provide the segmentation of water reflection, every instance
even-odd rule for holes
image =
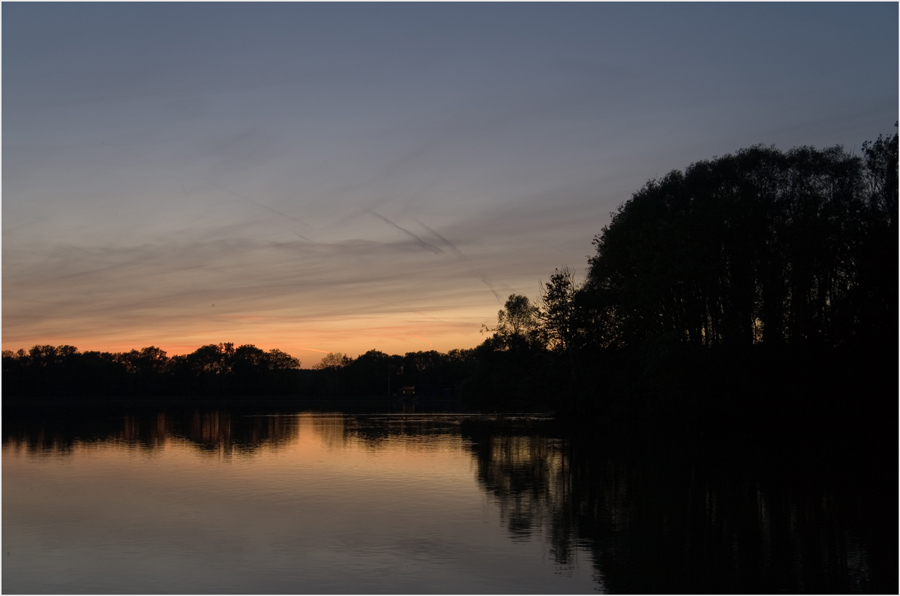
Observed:
[[[535,529],[540,529],[566,509],[565,501],[568,497],[566,470],[567,457],[561,448],[560,440],[537,435],[494,434],[488,425],[473,422],[466,425],[466,435],[472,442],[472,450],[478,464],[478,481],[484,490],[494,496],[500,504],[501,516],[513,539],[527,539]],[[556,558],[564,565],[571,554],[571,550],[559,550],[554,543]],[[556,530],[558,523],[554,523],[551,529]]]
[[[301,425],[310,427],[325,445],[338,449],[350,444],[364,444],[366,448],[376,450],[400,439],[412,445],[427,445],[437,437],[460,436],[460,421],[467,416],[455,414],[383,414],[349,415],[338,412],[287,414],[264,414],[215,410],[192,409],[124,413],[92,412],[85,414],[19,411],[8,415],[3,430],[3,444],[14,449],[37,453],[70,454],[76,444],[113,442],[151,451],[173,441],[183,441],[204,452],[227,454],[252,454],[262,449],[272,450],[297,442]]]
[[[184,441],[205,453],[218,453],[226,456],[252,454],[261,448],[274,449],[287,445],[296,440],[298,427],[293,419],[280,416],[249,416],[245,414],[214,410],[173,410],[153,412],[125,413],[91,412],[87,414],[59,413],[16,413],[4,416],[3,445],[33,453],[70,454],[76,444],[105,443],[118,443],[150,452],[174,441]]]
[[[687,449],[624,449],[608,442],[561,431],[551,420],[531,417],[497,419],[460,415],[422,415],[266,414],[198,409],[119,414],[4,416],[3,449],[30,455],[70,457],[79,444],[121,445],[151,454],[176,442],[203,454],[215,454],[226,463],[235,457],[251,461],[259,455],[272,456],[309,438],[333,453],[423,453],[434,450],[467,454],[478,488],[496,506],[508,539],[514,543],[541,542],[560,572],[590,566],[596,589],[613,592],[663,593],[684,592],[897,592],[897,512],[896,471],[835,461],[828,465],[810,458],[736,457],[734,453],[713,453]],[[395,541],[421,558],[441,543],[441,536],[404,535]]]
[[[613,592],[663,593],[802,592],[897,592],[897,538],[896,471],[874,478],[857,466],[821,467],[821,462],[787,461],[771,458],[750,461],[677,449],[630,452],[584,438],[565,441],[537,433],[515,434],[473,421],[469,424],[480,484],[501,502],[501,512],[512,539],[528,538],[538,529],[546,536],[558,565],[570,565],[581,547],[587,547],[603,589]]]

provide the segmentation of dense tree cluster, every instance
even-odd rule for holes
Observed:
[[[525,296],[510,295],[491,335],[478,349],[474,387],[479,402],[505,408],[514,396],[519,402],[545,404],[558,410],[593,411],[640,410],[644,416],[665,416],[674,411],[697,417],[718,409],[750,412],[750,394],[766,394],[781,407],[791,402],[795,419],[803,410],[836,413],[844,407],[836,393],[896,384],[898,281],[898,144],[896,135],[864,144],[861,157],[837,147],[821,150],[803,146],[786,152],[762,145],[689,166],[648,182],[614,213],[610,222],[594,240],[596,252],[581,283],[568,267],[554,272],[534,303]],[[816,394],[815,407],[803,401]],[[740,409],[728,400],[742,401]]]
[[[573,348],[634,346],[654,338],[667,337],[696,345],[810,343],[832,346],[883,339],[884,332],[895,333],[897,317],[897,135],[864,144],[864,157],[852,156],[839,147],[822,150],[804,147],[785,152],[762,145],[690,166],[649,182],[613,213],[611,221],[594,240],[596,255],[590,258],[587,279],[579,284],[569,267],[554,272],[536,304],[523,296],[512,295],[500,313],[492,341],[509,349],[517,340],[538,343],[550,350],[571,352]]]
[[[820,151],[806,147],[783,153],[773,148],[755,147],[710,161],[701,162],[648,183],[615,213],[610,224],[594,240],[598,252],[591,260],[586,292],[592,293],[597,307],[608,311],[602,319],[610,324],[593,332],[610,343],[629,344],[667,333],[694,344],[812,342],[839,346],[862,336],[867,339],[896,320],[896,278],[897,194],[897,136],[866,146],[865,160],[849,155],[838,147]]]

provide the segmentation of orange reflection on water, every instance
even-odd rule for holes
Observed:
[[[464,441],[453,426],[443,426],[415,417],[392,416],[388,425],[383,418],[373,425],[342,414],[254,415],[250,416],[218,411],[194,411],[176,415],[160,413],[153,417],[127,415],[105,436],[92,441],[81,439],[62,439],[49,430],[36,439],[8,437],[3,447],[4,465],[13,471],[20,459],[64,460],[76,458],[80,465],[90,469],[95,455],[102,453],[104,467],[115,467],[118,460],[127,466],[137,458],[166,461],[174,477],[180,477],[179,468],[190,469],[201,463],[208,470],[240,467],[243,475],[257,479],[270,475],[292,477],[308,469],[326,468],[348,480],[366,478],[422,478],[452,490],[457,482],[471,482],[473,459]]]

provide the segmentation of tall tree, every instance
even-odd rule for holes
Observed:
[[[568,352],[572,349],[579,331],[579,325],[576,317],[577,313],[575,299],[578,287],[574,271],[567,266],[561,270],[556,269],[548,282],[544,283],[541,289],[539,315],[548,340],[548,347],[564,352]]]

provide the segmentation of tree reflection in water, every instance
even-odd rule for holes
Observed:
[[[512,539],[524,539],[540,531],[561,568],[571,565],[581,549],[589,551],[601,588],[613,592],[663,593],[808,592],[897,592],[897,547],[896,470],[886,478],[852,462],[834,461],[833,465],[814,459],[787,460],[771,456],[751,457],[669,446],[628,450],[591,438],[557,438],[547,428],[489,424],[473,419],[463,425],[463,435],[471,440],[481,486],[499,502],[502,516]]]
[[[273,415],[259,416],[238,412],[196,409],[171,409],[163,411],[120,412],[100,411],[18,411],[13,415],[4,415],[3,443],[34,453],[70,453],[76,444],[109,442],[122,443],[149,453],[171,441],[183,441],[208,454],[218,454],[226,458],[235,455],[251,455],[262,448],[275,449],[286,446],[297,439],[298,429],[294,417]]]
[[[373,452],[401,443],[408,449],[425,449],[449,438],[472,453],[479,485],[499,507],[501,519],[513,541],[544,540],[560,571],[584,564],[593,565],[600,590],[614,592],[897,592],[897,513],[896,466],[879,467],[877,460],[861,466],[859,456],[835,454],[833,458],[752,454],[748,446],[731,451],[673,447],[627,449],[620,443],[561,431],[550,420],[531,417],[497,419],[465,416],[299,415],[312,417],[311,428],[324,445],[341,450],[351,442]],[[203,453],[250,458],[261,449],[278,449],[298,440],[298,415],[248,415],[240,412],[189,410],[74,415],[70,412],[4,416],[3,445],[35,453],[69,454],[77,442],[121,442],[149,452],[173,440],[189,443]]]

